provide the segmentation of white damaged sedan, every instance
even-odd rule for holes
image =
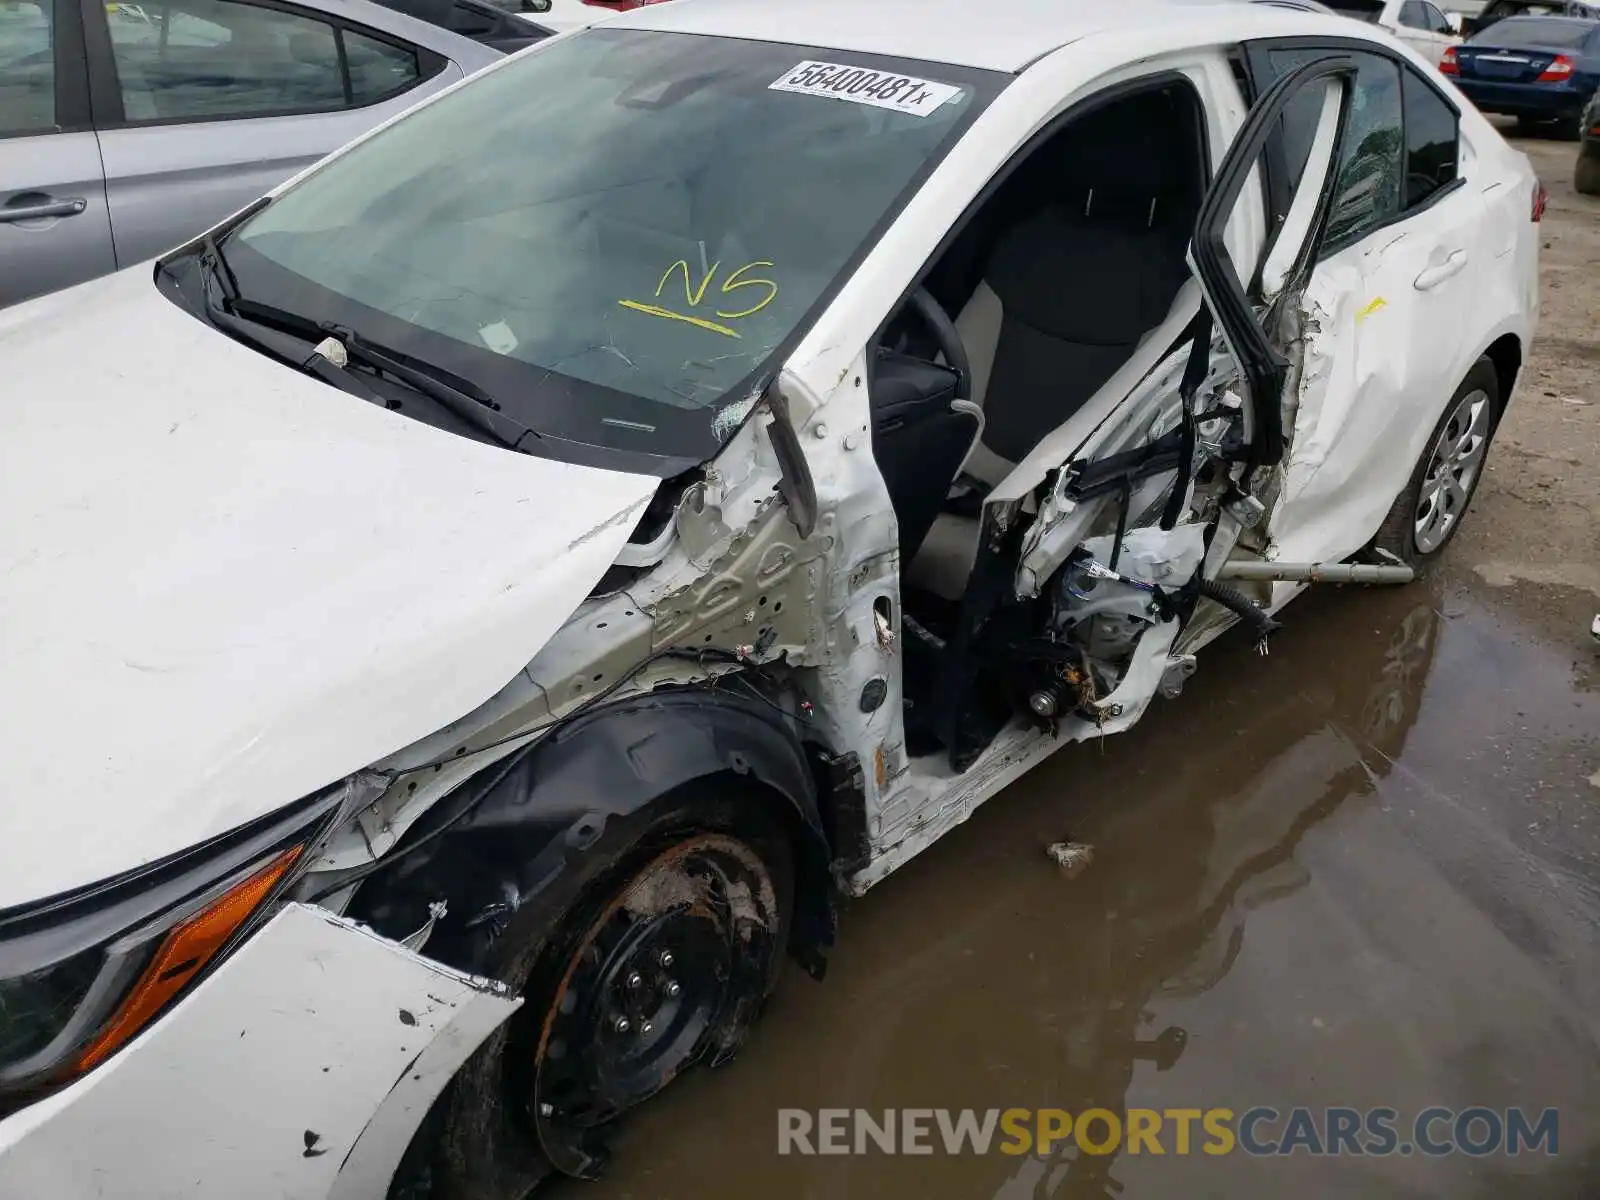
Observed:
[[[976,36],[956,0],[686,0],[637,10],[506,60],[377,130],[162,260],[0,315],[0,1197],[374,1197],[389,1191],[512,1200],[552,1173],[593,1176],[614,1122],[687,1068],[734,1055],[789,955],[819,978],[834,936],[834,895],[864,893],[1057,748],[1130,728],[1159,696],[1176,698],[1204,646],[1235,623],[1264,645],[1293,596],[1317,578],[1400,584],[1442,552],[1460,525],[1534,333],[1540,188],[1529,166],[1427,62],[1383,32],[1293,6],[1197,0],[993,0]]]

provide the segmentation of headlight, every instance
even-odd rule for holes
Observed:
[[[56,1039],[68,1023],[101,970],[102,958],[98,950],[89,950],[59,963],[12,979],[0,980],[0,1063],[16,1063],[35,1057]]]
[[[206,844],[105,883],[22,909],[0,912],[0,1114],[93,1068],[126,1044],[277,908],[273,902],[314,858],[322,842],[343,817],[374,798],[383,785],[380,777],[361,774],[309,799]]]

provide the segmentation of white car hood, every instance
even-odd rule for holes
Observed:
[[[223,336],[157,294],[146,266],[0,313],[0,910],[134,869],[285,805],[411,743],[472,710],[505,685],[562,624],[613,561],[657,484],[653,478],[558,463],[472,442],[376,407],[286,368]]]

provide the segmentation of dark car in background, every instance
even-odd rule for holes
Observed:
[[[1600,91],[1590,99],[1580,119],[1579,134],[1581,143],[1574,170],[1574,189],[1580,193],[1590,195],[1600,195]],[[1600,638],[1600,617],[1596,617],[1595,635]]]
[[[519,11],[513,12],[484,0],[376,0],[387,8],[421,19],[508,55],[551,36],[556,31],[537,22],[537,14],[542,10],[535,5],[521,5]],[[547,1],[542,9],[549,10]]]
[[[1584,0],[1491,0],[1475,15],[1466,16],[1462,23],[1462,32],[1467,35],[1482,32],[1501,20],[1522,16],[1563,16],[1590,19],[1600,19],[1600,4]]]
[[[1515,116],[1523,129],[1555,125],[1567,133],[1575,130],[1583,110],[1600,85],[1600,20],[1565,17],[1511,17],[1473,35],[1466,43],[1446,50],[1439,66],[1483,112]]]

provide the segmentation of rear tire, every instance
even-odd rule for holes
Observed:
[[[432,1127],[431,1180],[436,1200],[522,1200],[543,1177],[556,1173],[592,1178],[604,1167],[607,1127],[697,1062],[719,1065],[733,1055],[776,984],[793,912],[794,864],[790,839],[759,798],[725,785],[695,784],[639,813],[611,822],[583,859],[513,917],[502,933],[472,956],[477,971],[505,981],[524,996],[524,1005],[464,1065],[440,1100]]]
[[[1503,404],[1498,376],[1493,364],[1486,356],[1478,360],[1457,389],[1425,445],[1408,484],[1395,501],[1371,545],[1420,569],[1436,559],[1456,534],[1480,482]]]
[[[1576,161],[1573,184],[1576,191],[1586,195],[1600,195],[1600,145],[1591,150],[1591,143],[1585,142]]]

